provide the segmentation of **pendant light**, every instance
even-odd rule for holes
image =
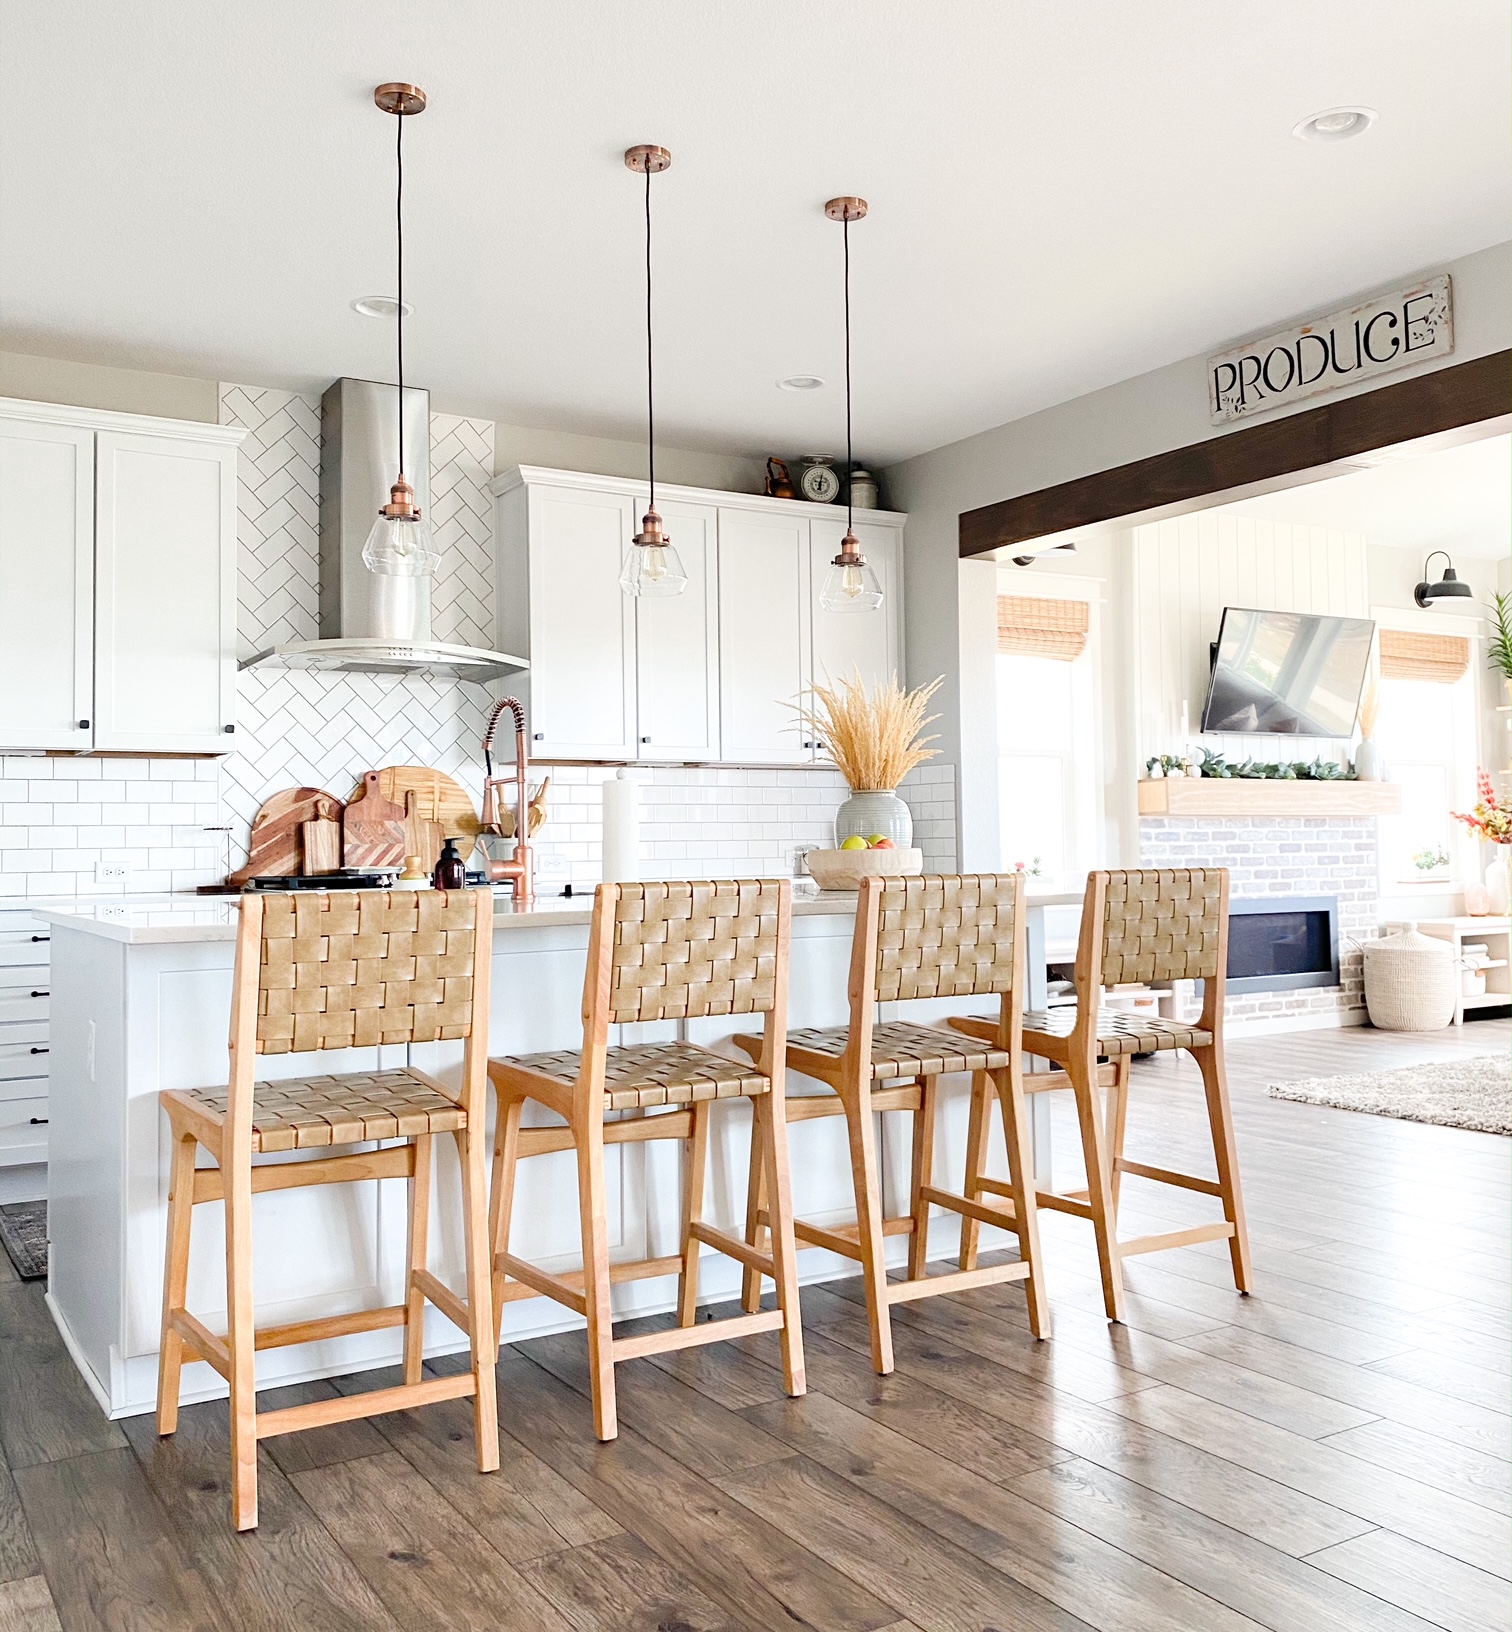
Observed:
[[[846,491],[847,527],[837,556],[833,559],[820,596],[820,607],[834,613],[858,613],[879,610],[883,603],[883,592],[876,574],[867,561],[854,532],[851,496],[851,475],[853,471],[850,296],[849,224],[865,217],[869,210],[865,199],[847,196],[830,199],[824,207],[827,218],[842,223],[844,256],[845,394],[846,398]]]
[[[396,246],[397,280],[395,316],[398,388],[398,472],[387,503],[381,507],[363,548],[363,562],[374,573],[403,578],[422,578],[433,574],[439,562],[431,527],[414,501],[414,491],[405,474],[404,403],[403,163],[402,146],[406,118],[420,114],[428,104],[424,91],[403,82],[380,85],[373,94],[377,107],[396,118]]]
[[[654,392],[652,334],[651,176],[665,171],[672,164],[669,150],[655,145],[639,145],[627,150],[623,158],[628,169],[645,177],[646,358],[649,501],[640,532],[634,536],[620,576],[620,584],[625,593],[636,598],[677,596],[687,587],[687,577],[675,547],[664,533],[655,505]]]

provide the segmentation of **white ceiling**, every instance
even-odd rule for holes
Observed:
[[[1371,542],[1429,551],[1442,548],[1454,556],[1506,558],[1512,542],[1512,437],[1501,435],[1440,450],[1407,456],[1349,474],[1224,506],[1246,516],[1362,533]]]
[[[1202,0],[1014,0],[637,0],[252,0],[208,6],[201,0],[0,0],[8,88],[0,116],[0,342],[14,351],[310,389],[342,374],[388,375],[388,330],[348,310],[353,297],[391,290],[392,123],[369,100],[379,80],[410,78],[430,92],[431,108],[407,130],[411,376],[444,402],[527,424],[622,437],[640,433],[639,190],[620,153],[638,140],[669,145],[676,162],[656,183],[660,426],[668,443],[741,452],[842,447],[838,228],[820,214],[828,195],[860,192],[874,213],[853,231],[857,456],[886,463],[1231,340],[1508,237],[1508,10],[1503,0],[1276,0],[1237,6]],[[1380,110],[1376,127],[1354,142],[1305,144],[1289,133],[1303,115],[1357,101]],[[776,390],[774,381],[804,371],[832,382],[808,397]]]

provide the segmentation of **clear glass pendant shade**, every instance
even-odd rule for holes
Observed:
[[[619,581],[624,592],[633,597],[641,598],[678,596],[686,587],[688,580],[677,551],[668,541],[658,544],[645,545],[632,543],[626,558]]]
[[[839,613],[857,613],[875,611],[883,604],[883,591],[875,571],[862,557],[853,562],[834,562],[829,568],[820,597],[820,604],[827,611]]]
[[[440,561],[429,521],[422,517],[411,518],[391,516],[380,512],[363,547],[363,562],[371,571],[399,577],[424,577],[433,575]]]

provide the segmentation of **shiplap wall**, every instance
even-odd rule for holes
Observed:
[[[1210,511],[1133,528],[1132,618],[1137,766],[1153,754],[1178,752],[1182,703],[1188,701],[1192,736],[1195,741],[1208,685],[1209,644],[1217,639],[1224,606],[1369,617],[1364,535],[1249,518],[1238,513]],[[1277,739],[1211,734],[1202,743],[1233,758],[1266,758],[1278,752]],[[1283,746],[1289,758],[1306,759],[1335,753],[1340,746],[1335,740],[1298,737]]]

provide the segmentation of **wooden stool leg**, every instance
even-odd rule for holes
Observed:
[[[692,1225],[702,1219],[706,1179],[711,1107],[707,1100],[693,1104],[690,1111],[691,1131],[685,1146],[680,1244],[682,1267],[679,1277],[677,1314],[679,1326],[690,1327],[696,1322],[701,1244],[692,1237]],[[753,1126],[752,1162],[758,1159],[755,1131]]]
[[[1192,1051],[1203,1077],[1218,1177],[1226,1220],[1235,1227],[1230,1242],[1231,1261],[1236,1288],[1247,1295],[1252,1289],[1252,1269],[1225,1069],[1221,1048],[1210,1047]]]
[[[1119,1202],[1122,1176],[1118,1166],[1123,1155],[1130,1083],[1131,1055],[1121,1055],[1116,1059],[1114,1082],[1108,1087],[1105,1108],[1106,1145],[1109,1168],[1109,1187],[1115,1214]]]
[[[974,1072],[972,1078],[965,1160],[966,1165],[963,1193],[970,1201],[980,1202],[983,1194],[980,1183],[986,1167],[990,1121],[987,1114],[989,1083],[986,1073]],[[980,1231],[980,1222],[963,1213],[961,1217],[961,1233],[959,1268],[963,1271],[974,1270],[977,1266]]]
[[[748,1180],[748,1199],[745,1234],[745,1242],[754,1247],[760,1247],[763,1227],[760,1222],[760,1215],[767,1207],[767,1164],[760,1158],[759,1117],[754,1100]],[[743,1269],[741,1301],[743,1310],[748,1313],[757,1313],[760,1307],[762,1277],[756,1270],[747,1266]]]
[[[403,1355],[403,1382],[414,1385],[421,1381],[424,1351],[425,1295],[419,1283],[419,1276],[427,1267],[429,1221],[433,1158],[433,1136],[427,1133],[412,1138],[414,1172],[409,1182],[409,1203],[405,1323]]]
[[[491,1255],[482,1128],[468,1126],[455,1132],[462,1183],[462,1201],[471,1359],[475,1390],[475,1444],[479,1472],[493,1472],[501,1465],[495,1380],[498,1344],[495,1328],[491,1287]]]
[[[766,1168],[771,1222],[769,1232],[777,1304],[784,1317],[781,1338],[785,1392],[792,1398],[806,1393],[806,1376],[801,1327],[801,1307],[798,1283],[784,1096],[770,1093],[753,1099],[752,1164]]]
[[[994,1074],[1003,1121],[1020,1256],[1030,1267],[1026,1294],[1031,1332],[1037,1339],[1050,1336],[1050,1315],[1039,1236],[1033,1145],[1020,1073],[1008,1069]]]
[[[584,1285],[594,1425],[597,1437],[605,1442],[617,1438],[617,1414],[612,1345],[612,1305],[608,1251],[602,1122],[573,1130],[577,1143]]]
[[[497,1114],[495,1145],[490,1193],[490,1234],[492,1274],[492,1303],[495,1320],[495,1335],[500,1336],[504,1306],[505,1272],[498,1265],[498,1255],[508,1251],[512,1218],[512,1209],[518,1169],[519,1140],[524,1101],[519,1097],[504,1098],[501,1094]]]
[[[224,1169],[228,1332],[233,1525],[238,1532],[256,1527],[258,1517],[254,1299],[253,1292],[251,1161],[229,1159]]]
[[[879,1172],[874,1121],[869,1092],[864,1089],[844,1095],[856,1207],[858,1240],[871,1341],[871,1355],[875,1372],[884,1376],[894,1370],[887,1288]]]
[[[922,1279],[927,1271],[930,1204],[923,1198],[922,1189],[933,1184],[938,1077],[930,1075],[920,1078],[920,1108],[914,1113],[910,1209],[913,1225],[909,1244],[908,1275],[910,1279]]]
[[[176,1432],[184,1342],[171,1323],[173,1315],[185,1309],[193,1206],[193,1178],[198,1142],[192,1135],[175,1135],[171,1165],[157,1409],[157,1432],[165,1437]]]
[[[1088,1199],[1095,1236],[1107,1319],[1118,1321],[1123,1319],[1124,1293],[1116,1239],[1116,1214],[1110,1186],[1109,1167],[1098,1100],[1096,1057],[1084,1058],[1073,1052],[1065,1062],[1072,1085],[1087,1176]]]

